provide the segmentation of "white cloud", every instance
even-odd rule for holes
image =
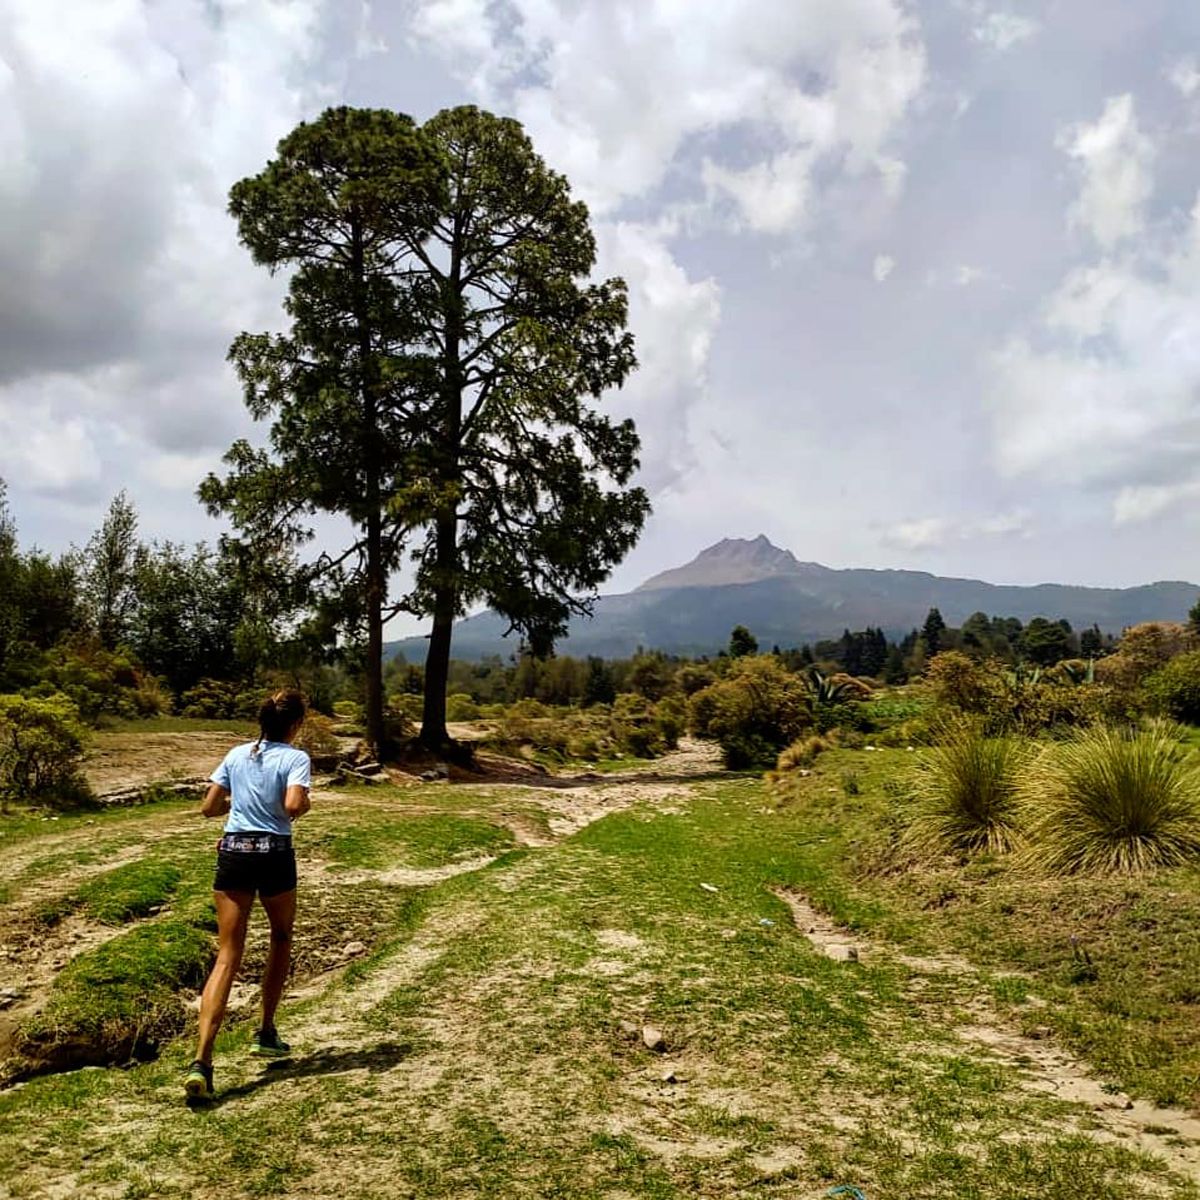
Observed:
[[[661,229],[631,222],[601,223],[597,229],[599,256],[605,271],[622,275],[630,290],[630,325],[637,331],[640,366],[626,386],[610,401],[615,411],[634,417],[643,440],[643,482],[656,492],[667,487],[694,464],[694,451],[688,428],[688,414],[694,400],[706,394],[710,348],[720,319],[720,291],[714,279],[693,281],[671,255]]]
[[[0,477],[19,482],[25,488],[37,493],[76,496],[89,493],[102,477],[96,421],[79,413],[79,387],[69,376],[50,380],[24,381],[5,390],[0,396]]]
[[[1081,123],[1061,131],[1056,144],[1080,164],[1081,192],[1068,214],[1071,225],[1089,232],[1104,249],[1110,249],[1123,240],[1141,234],[1145,228],[1143,208],[1152,191],[1151,169],[1155,155],[1154,144],[1139,129],[1132,94],[1109,98],[1101,115],[1095,123]]]
[[[885,544],[912,551],[941,547],[949,538],[950,522],[943,518],[930,517],[900,522],[885,530],[881,539]]]
[[[373,23],[374,14],[372,4],[367,0],[362,0],[358,22],[355,33],[355,56],[360,59],[386,53],[389,47],[386,41],[376,30]]]
[[[1031,18],[1010,12],[996,11],[986,15],[973,30],[974,37],[978,40],[986,43],[1003,52],[1015,45],[1032,37],[1041,27],[1039,22]]]
[[[956,542],[964,542],[982,538],[1030,537],[1032,530],[1032,517],[1025,509],[978,518],[966,518],[928,517],[901,521],[882,530],[880,540],[885,545],[908,551],[918,551],[939,549]]]
[[[119,422],[146,440],[147,452],[215,445],[240,418],[240,391],[223,361],[228,342],[239,329],[279,325],[282,283],[251,263],[225,210],[230,184],[262,167],[278,141],[322,94],[319,84],[300,81],[316,59],[324,0],[243,0],[218,6],[199,0],[148,6],[135,0],[47,5],[36,0],[0,0],[0,191],[5,213],[0,242],[0,411],[12,412],[30,386],[66,385],[82,425],[74,426],[77,455],[42,481],[67,487],[90,470],[81,458],[90,422]]]
[[[1097,488],[1114,495],[1113,520],[1122,525],[1153,517],[1195,493],[1196,446],[1200,444],[1200,200],[1186,225],[1158,248],[1073,269],[1042,306],[1037,325],[1029,334],[1014,337],[993,358],[992,406],[997,464],[1005,475],[1031,474],[1071,485]]]
[[[829,185],[839,177],[873,180],[884,197],[894,197],[903,187],[905,168],[890,145],[925,78],[925,55],[917,27],[901,0],[748,0],[741,4],[689,4],[679,0],[614,0],[586,5],[565,0],[414,0],[408,33],[417,52],[435,53],[478,102],[521,119],[539,152],[589,205],[597,229],[600,272],[624,274],[631,287],[631,326],[637,338],[640,370],[612,405],[635,416],[644,439],[644,479],[654,487],[668,487],[696,456],[692,418],[705,397],[710,348],[721,317],[716,282],[691,278],[675,259],[675,242],[714,225],[780,236],[804,230],[819,211]],[[646,209],[673,217],[655,223]]]
[[[1166,73],[1167,78],[1178,90],[1184,97],[1189,99],[1200,90],[1200,70],[1194,57],[1189,56],[1178,60],[1169,67]]]
[[[954,282],[961,287],[967,287],[988,277],[984,269],[967,264],[959,264],[954,271]]]
[[[709,142],[722,131],[748,131],[744,146],[758,146],[752,161],[724,161],[713,152],[692,160],[693,184],[705,184],[712,199],[727,198],[740,222],[761,232],[778,233],[803,225],[811,213],[812,173],[824,162],[851,173],[875,172],[893,193],[903,180],[903,167],[886,148],[925,79],[925,56],[915,23],[899,0],[749,0],[742,4],[685,4],[678,0],[615,0],[602,4],[574,4],[556,0],[416,0],[409,29],[417,47],[434,50],[481,101],[510,109],[525,124],[540,151],[567,176],[597,214],[610,214],[626,200],[654,191],[695,142]]]
[[[875,257],[873,265],[873,276],[876,282],[882,283],[887,280],[894,270],[896,262],[892,256],[882,254]]]
[[[1200,479],[1176,484],[1128,486],[1120,489],[1113,503],[1113,523],[1117,526],[1141,523],[1164,514],[1187,501],[1193,501],[1200,497]]]

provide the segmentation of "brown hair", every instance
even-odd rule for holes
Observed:
[[[296,725],[304,719],[306,712],[306,707],[303,697],[298,691],[291,689],[282,689],[266,699],[260,708],[259,715],[260,736],[255,744],[254,752],[257,753],[263,741],[282,742]]]

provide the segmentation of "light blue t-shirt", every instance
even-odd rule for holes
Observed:
[[[291,786],[311,787],[311,762],[307,753],[289,744],[269,741],[261,743],[256,753],[252,743],[239,746],[230,751],[211,777],[211,781],[231,792],[231,808],[223,830],[227,833],[268,832],[283,835],[291,835],[291,821],[283,807],[287,789]]]

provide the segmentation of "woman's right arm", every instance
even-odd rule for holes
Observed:
[[[309,788],[297,785],[290,785],[287,789],[284,801],[284,811],[291,821],[295,821],[311,810],[311,802]]]

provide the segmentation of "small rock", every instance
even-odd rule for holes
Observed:
[[[438,776],[436,771],[431,770],[423,772],[420,776],[420,779],[424,782],[434,782],[438,780]]]
[[[1050,1038],[1053,1033],[1051,1027],[1044,1025],[1031,1027],[1026,1034],[1029,1039],[1036,1040],[1044,1040]]]
[[[719,893],[719,888],[708,883],[701,882],[699,886],[704,890],[711,893]]]
[[[856,946],[845,944],[836,943],[826,946],[826,955],[835,961],[848,962],[855,962],[859,960],[859,953]]]
[[[731,940],[737,937],[737,931],[733,929],[723,929],[721,932],[721,937],[725,940]]]
[[[769,918],[760,918],[759,925],[763,927],[774,927],[775,921]]]
[[[449,768],[446,764],[439,764],[435,771],[436,775],[440,779],[449,779],[450,775]]]
[[[864,750],[868,752],[877,752],[877,747],[873,745],[864,745]]]
[[[382,770],[381,764],[377,762],[370,762],[358,765],[356,769],[359,774],[371,776],[379,774]]]
[[[667,1070],[662,1076],[662,1082],[668,1084],[674,1084],[678,1082],[678,1078],[676,1074],[673,1070]]]
[[[636,1023],[626,1020],[622,1020],[619,1024],[619,1028],[622,1034],[631,1039],[636,1039],[640,1034],[640,1028]]]
[[[348,958],[355,957],[366,953],[368,948],[365,943],[358,941],[354,941],[344,946],[342,952],[342,958]]]
[[[642,1040],[647,1049],[660,1054],[666,1050],[666,1041],[662,1032],[653,1026],[645,1026],[642,1030]]]

